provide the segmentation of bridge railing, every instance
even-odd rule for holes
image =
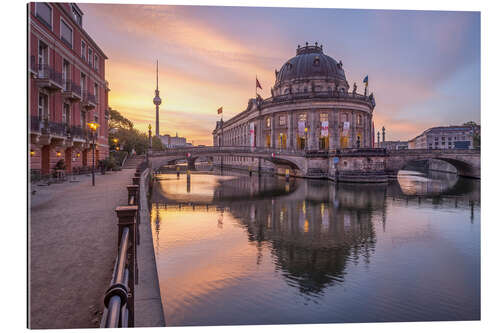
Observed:
[[[326,150],[314,149],[301,149],[301,150],[282,148],[255,147],[245,146],[214,146],[212,147],[196,147],[172,148],[159,152],[151,152],[151,156],[174,156],[192,154],[226,153],[231,154],[235,153],[256,154],[270,154],[274,153],[277,155],[283,154],[284,155],[307,156],[314,155],[324,155],[361,154],[384,154],[388,151],[384,148],[357,148],[335,149]]]

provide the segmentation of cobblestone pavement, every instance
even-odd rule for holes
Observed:
[[[90,176],[78,176],[79,182],[68,182],[46,186],[32,186],[29,195],[31,200],[30,211],[29,285],[30,317],[30,328],[82,328],[99,327],[103,306],[102,299],[110,281],[117,250],[117,219],[114,210],[117,205],[126,205],[127,197],[126,185],[131,184],[135,169],[125,169],[119,172],[111,172],[104,175],[96,175],[96,186],[92,188]]]

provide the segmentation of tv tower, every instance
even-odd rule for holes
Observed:
[[[157,59],[156,70],[156,85],[155,96],[153,100],[154,105],[155,103],[156,109],[156,126],[155,133],[158,138],[160,134],[159,127],[159,105],[160,105],[162,101],[159,95],[158,84],[158,61]]]

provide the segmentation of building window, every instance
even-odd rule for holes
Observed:
[[[81,125],[84,129],[86,126],[86,115],[85,111],[81,111],[80,114],[80,119]]]
[[[76,22],[81,26],[82,26],[82,17],[80,13],[78,11],[73,5],[72,7],[72,14],[75,21]]]
[[[320,116],[320,122],[327,122],[328,120],[328,114],[326,113],[321,113]]]
[[[341,116],[341,122],[347,122],[347,115],[346,113],[342,113]]]
[[[40,19],[40,21],[46,25],[49,29],[52,29],[52,7],[46,3],[42,2],[36,2],[35,5],[35,11],[36,17]]]
[[[64,124],[68,126],[70,125],[70,108],[69,104],[65,103],[63,105],[62,122]]]
[[[88,63],[91,64],[92,64],[93,56],[93,54],[92,49],[88,48]]]
[[[356,119],[357,121],[357,125],[360,126],[362,121],[362,119],[361,115],[357,115]]]
[[[65,42],[71,49],[73,46],[73,31],[71,27],[64,21],[61,18],[61,30],[60,37],[63,42]]]
[[[81,91],[82,97],[86,90],[86,78],[85,74],[82,73],[81,76],[80,81]]]
[[[70,70],[70,65],[68,61],[64,60],[63,61],[63,65],[62,69],[63,69],[62,73],[63,79],[64,88],[65,90],[69,90],[69,88],[68,83],[71,82],[70,77],[71,79]]]
[[[81,43],[81,55],[82,59],[86,60],[86,46],[85,41],[82,40]]]
[[[284,116],[280,116],[279,119],[279,125],[282,126],[286,125],[286,117]]]
[[[301,114],[299,114],[299,121],[304,121],[304,123],[307,119],[307,114],[303,113]]]
[[[266,120],[266,127],[271,127],[271,119],[269,116]]]
[[[94,93],[96,100],[97,104],[99,101],[99,96],[98,92],[99,92],[97,83],[95,83],[94,86]]]
[[[39,70],[43,70],[43,66],[44,64],[48,64],[48,47],[46,44],[41,41],[39,42],[38,55],[38,62]]]
[[[95,55],[94,58],[94,68],[97,72],[99,69],[99,59],[97,55]]]
[[[49,119],[48,104],[48,95],[41,93],[39,93],[38,113],[38,116],[40,120],[47,119]]]

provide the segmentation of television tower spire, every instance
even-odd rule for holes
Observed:
[[[154,105],[155,103],[156,109],[156,125],[155,134],[158,138],[160,134],[159,127],[159,105],[160,105],[162,101],[159,95],[158,82],[158,61],[157,59],[156,68],[156,85],[155,96],[153,100]]]

